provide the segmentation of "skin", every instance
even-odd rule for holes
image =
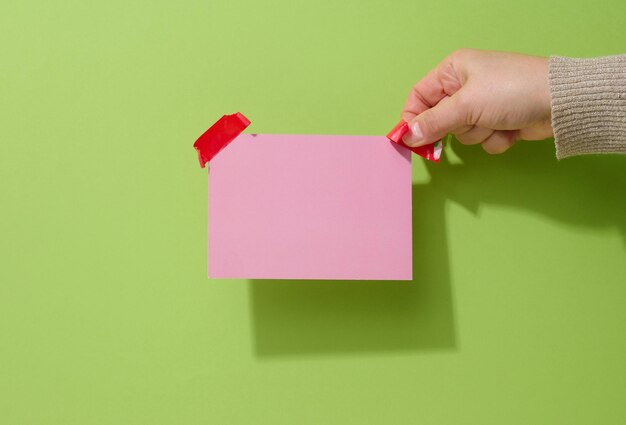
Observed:
[[[462,143],[468,145],[481,144],[485,151],[492,154],[503,153],[519,140],[542,140],[553,136],[551,121],[550,94],[548,79],[548,59],[544,57],[529,56],[520,54],[468,49],[460,49],[449,56],[412,87],[403,109],[402,118],[409,123],[410,131],[402,138],[408,146],[420,146],[436,142],[450,132]]]

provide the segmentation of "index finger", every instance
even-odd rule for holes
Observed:
[[[414,117],[431,108],[437,104],[444,98],[450,96],[460,89],[461,84],[452,66],[450,59],[446,59],[429,72],[419,81],[413,86],[409,93],[402,111],[402,119],[407,122],[411,121]]]

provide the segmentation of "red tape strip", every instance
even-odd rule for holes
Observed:
[[[211,160],[216,155],[237,137],[243,130],[249,126],[251,122],[242,114],[238,112],[237,113],[223,116],[201,135],[194,144],[201,167],[205,169],[205,164]],[[386,135],[389,140],[406,148],[430,161],[439,162],[442,151],[442,140],[425,146],[415,147],[409,147],[402,140],[403,135],[409,131],[408,123],[402,120]]]
[[[251,122],[241,113],[238,112],[230,115],[224,115],[200,136],[193,145],[198,153],[198,157],[201,167],[205,169],[205,164],[237,137]]]
[[[415,147],[408,147],[402,140],[403,135],[409,131],[408,123],[402,120],[386,135],[388,139],[397,144],[401,145],[428,160],[438,163],[442,152],[442,140],[425,146]]]

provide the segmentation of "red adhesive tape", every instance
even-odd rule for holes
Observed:
[[[442,141],[438,141],[432,144],[418,147],[408,147],[402,140],[403,135],[409,131],[408,123],[402,120],[386,135],[388,139],[395,143],[405,147],[428,160],[435,162],[439,162],[442,151],[443,144]]]
[[[205,164],[237,137],[251,122],[242,114],[238,112],[230,115],[224,115],[200,136],[193,145],[197,152],[201,168],[205,168]]]

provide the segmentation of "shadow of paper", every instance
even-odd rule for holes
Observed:
[[[413,190],[413,281],[252,280],[249,284],[255,352],[258,357],[370,351],[428,350],[453,350],[456,346],[453,300],[450,283],[443,209],[445,198],[427,185],[414,185]]]
[[[453,141],[451,148],[461,163],[450,163],[445,156],[440,164],[426,163],[431,178],[428,183],[413,185],[413,258],[414,280],[410,282],[376,281],[290,281],[252,280],[249,285],[255,355],[261,357],[396,351],[456,350],[458,346],[445,219],[445,204],[450,201],[461,205],[480,217],[481,205],[499,205],[545,217],[560,225],[587,228],[597,231],[618,229],[626,245],[626,156],[584,156],[557,161],[554,157],[554,145],[549,141],[520,143],[504,155],[490,156],[475,146],[465,146]]]

